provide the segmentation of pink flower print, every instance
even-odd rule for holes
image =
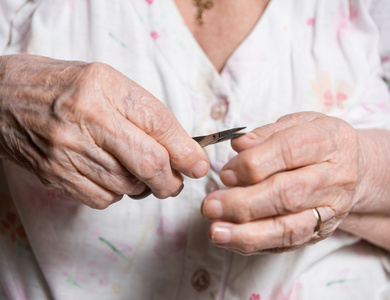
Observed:
[[[77,216],[78,207],[80,206],[79,202],[65,196],[58,191],[44,187],[36,178],[35,180],[31,181],[29,186],[26,187],[24,192],[31,194],[31,202],[34,207],[40,209],[47,208],[51,211],[55,213],[65,213],[68,215]],[[33,185],[34,181],[37,184]]]
[[[313,25],[314,27],[315,19],[313,18],[309,18],[307,21],[307,25],[312,27]]]
[[[347,100],[348,98],[349,97],[345,94],[341,92],[339,92],[336,96],[336,101],[339,108],[342,109],[343,107],[343,106],[342,102]]]
[[[14,245],[21,245],[28,246],[29,244],[26,233],[25,234],[24,228],[18,215],[15,206],[13,205],[13,201],[10,200],[6,194],[0,194],[0,197],[5,200],[0,202],[0,236],[8,236]]]
[[[155,40],[157,40],[159,38],[159,34],[155,31],[152,31],[150,34],[151,37]]]
[[[166,217],[162,217],[156,232],[157,238],[156,242],[153,249],[155,254],[161,259],[165,259],[175,252],[181,251],[184,247],[186,243],[186,234],[182,229],[187,226],[180,226],[179,228],[175,228],[170,220]]]
[[[299,300],[301,297],[302,290],[303,288],[302,284],[298,283],[295,283],[292,287],[287,293],[288,294],[284,294],[282,286],[279,286],[274,289],[270,297],[270,299],[287,300]]]
[[[28,245],[27,237],[23,227],[18,216],[14,213],[10,212],[8,212],[4,217],[0,219],[0,234],[5,234],[9,236],[14,243],[21,242],[26,245]]]
[[[329,73],[325,72],[319,74],[316,80],[311,81],[311,85],[317,97],[322,104],[322,112],[327,113],[333,109],[337,109],[342,110],[346,109],[345,104],[349,100],[353,97],[353,90],[351,86],[347,82],[339,80],[332,80]]]
[[[251,300],[260,300],[261,298],[259,294],[252,294],[250,298],[248,299]]]
[[[153,0],[146,0],[146,1],[148,5],[152,5],[153,4]]]
[[[337,18],[336,25],[336,29],[338,38],[340,38],[340,32],[343,31],[349,32],[353,31],[353,21],[357,18],[358,14],[358,9],[355,7],[349,2],[348,6],[344,5],[345,4],[340,4],[339,9],[339,17]]]
[[[324,92],[323,96],[325,100],[324,105],[325,103],[325,106],[331,107],[333,104],[334,100],[333,96],[332,91],[328,90]]]

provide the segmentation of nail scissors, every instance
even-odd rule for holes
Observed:
[[[194,137],[193,138],[202,148],[209,145],[217,144],[217,143],[229,140],[234,139],[243,135],[245,135],[245,133],[237,133],[237,132],[242,130],[246,128],[247,127],[238,127],[236,128],[235,128],[207,135]],[[148,186],[145,191],[138,195],[134,195],[130,196],[129,197],[133,199],[138,200],[142,199],[148,196],[153,192],[151,190]]]
[[[233,139],[241,136],[245,134],[246,133],[237,133],[237,132],[242,130],[246,128],[247,127],[237,127],[239,128],[235,128],[215,133],[203,136],[192,137],[202,148],[206,146],[218,143],[224,141]]]

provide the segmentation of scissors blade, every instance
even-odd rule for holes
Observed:
[[[244,129],[247,127],[237,127],[239,128],[235,128],[219,132],[204,136],[201,136],[193,137],[194,140],[198,142],[201,147],[203,147],[214,144],[224,141],[233,139],[241,136],[245,134],[246,133],[238,133],[236,132]]]

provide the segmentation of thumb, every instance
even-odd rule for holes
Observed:
[[[240,152],[244,151],[262,143],[275,133],[293,126],[301,124],[312,121],[319,118],[325,117],[326,115],[320,113],[314,112],[300,112],[286,115],[280,118],[274,123],[269,124],[259,127],[239,138],[232,140],[231,143],[232,147],[235,151]]]
[[[194,178],[199,178],[205,176],[209,169],[209,162],[206,154],[196,141],[192,139],[180,124],[171,111],[160,101],[150,93],[135,83],[131,81],[131,93],[122,102],[122,110],[126,118],[154,139],[166,149],[169,155],[172,168],[189,177]]]

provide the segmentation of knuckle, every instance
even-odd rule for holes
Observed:
[[[56,125],[54,127],[53,125],[49,135],[49,139],[50,147],[53,150],[52,154],[57,154],[61,153],[67,148],[70,146],[74,145],[75,143],[76,134],[69,128],[66,129],[64,126]]]
[[[274,221],[275,228],[276,232],[281,232],[281,237],[279,243],[279,248],[291,246],[291,238],[288,226],[287,225],[283,218],[275,218]]]
[[[87,120],[92,119],[96,119],[96,112],[104,113],[106,108],[103,109],[102,105],[97,105],[97,101],[101,95],[100,95],[103,86],[110,76],[107,75],[112,68],[106,64],[94,62],[87,65],[78,75],[68,90],[55,100],[52,106],[52,112],[59,120],[67,120],[71,122],[76,122],[81,119]]]
[[[249,207],[248,206],[247,199],[240,197],[236,197],[234,202],[234,206],[232,208],[232,217],[234,221],[239,223],[243,223],[247,222],[251,220],[251,212]]]
[[[168,139],[175,134],[177,128],[173,114],[164,104],[146,91],[144,90],[135,93],[135,97],[128,97],[125,103],[129,110],[137,113],[136,118],[131,118],[138,124],[142,126],[143,131],[149,135],[151,135],[158,141]]]
[[[199,157],[199,154],[197,149],[194,145],[190,144],[185,144],[179,149],[178,150],[180,151],[172,151],[172,153],[170,153],[171,157],[172,160],[177,161],[183,161],[194,160]]]
[[[160,190],[156,193],[157,195],[156,197],[160,199],[165,199],[169,197],[177,195],[182,190],[183,186],[183,179],[181,179],[171,185],[169,189],[166,184],[162,190]]]
[[[239,239],[239,246],[240,250],[243,254],[248,255],[252,254],[256,251],[258,250],[257,247],[257,242],[259,238],[258,233],[254,231],[250,230],[245,231],[247,232],[242,232],[241,237],[241,239]]]
[[[176,122],[171,112],[163,105],[156,113],[155,118],[153,122],[149,122],[149,131],[157,140],[162,141],[171,140],[176,133],[177,125],[176,127]],[[160,103],[159,101],[156,102]]]
[[[86,76],[85,78],[94,78],[93,76],[98,76],[95,78],[99,78],[100,76],[104,76],[108,73],[109,73],[114,69],[108,65],[104,63],[98,62],[92,62],[88,64],[87,64],[84,69],[84,74],[85,72]]]
[[[108,207],[113,203],[121,199],[123,197],[114,193],[102,193],[102,194],[98,199],[100,200],[93,202],[93,208],[100,210],[106,209]]]
[[[260,174],[258,171],[260,168],[260,161],[259,157],[255,151],[250,151],[252,152],[246,153],[243,157],[242,162],[242,166],[243,168],[246,172],[246,176],[249,181],[250,182],[255,183],[261,180]]]
[[[247,255],[246,256],[254,253],[256,249],[255,248],[254,244],[251,243],[249,244],[246,243],[242,245],[241,244],[240,251],[243,255]]]
[[[297,219],[298,218],[276,218],[275,222],[277,230],[282,233],[281,236],[280,243],[279,247],[289,247],[303,244],[308,235],[302,234],[306,232],[306,230],[302,230],[302,222]]]
[[[308,185],[306,181],[297,176],[291,177],[293,176],[286,176],[286,174],[281,174],[281,176],[275,176],[273,182],[274,191],[277,196],[276,198],[280,200],[275,202],[276,206],[275,208],[278,213],[281,214],[289,213],[298,211],[302,209],[308,192]]]
[[[98,202],[92,202],[90,206],[95,209],[100,210],[106,209],[111,203],[112,202],[104,201],[102,200]]]
[[[153,181],[157,177],[161,176],[161,175],[166,173],[166,172],[169,167],[169,154],[165,151],[159,151],[150,151],[143,154],[142,158],[142,162],[140,165],[141,170],[138,171],[143,180],[147,182]]]
[[[165,199],[171,196],[173,192],[171,190],[163,189],[165,190],[161,190],[155,193],[155,196],[159,199]]]
[[[137,195],[143,192],[147,187],[143,182],[139,180],[135,177],[131,175],[132,176],[126,176],[125,179],[126,179],[125,186],[123,194],[133,195]]]
[[[284,131],[279,134],[281,135],[280,144],[281,157],[283,160],[284,165],[286,169],[289,169],[295,166],[298,157],[298,153],[302,146],[306,144],[306,140],[305,138],[301,136],[300,138],[293,138]]]

